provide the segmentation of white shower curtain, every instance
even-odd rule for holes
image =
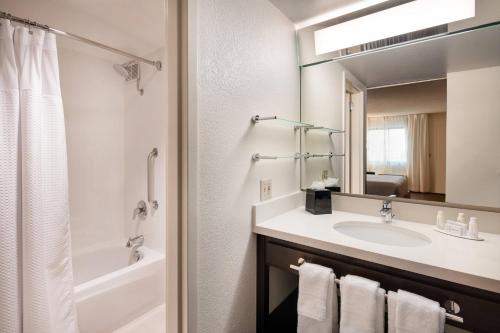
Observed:
[[[69,222],[67,163],[63,109],[60,90],[57,53],[54,35],[37,29],[30,31],[25,27],[13,27],[9,21],[0,19],[0,223],[0,248],[1,252],[0,271],[0,333],[71,333],[78,332],[74,301]]]

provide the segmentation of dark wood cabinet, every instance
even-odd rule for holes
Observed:
[[[460,307],[460,312],[455,315],[463,317],[463,324],[447,320],[448,324],[476,333],[487,332],[500,333],[500,294],[423,275],[325,251],[265,236],[258,235],[257,278],[257,333],[276,332],[283,333],[296,332],[297,313],[294,304],[297,296],[296,292],[291,294],[273,313],[269,314],[269,267],[275,267],[293,274],[298,272],[289,267],[290,264],[297,265],[298,259],[302,258],[310,262],[333,268],[337,277],[354,274],[380,282],[382,288],[389,290],[403,289],[421,295],[439,302],[443,308],[446,301],[455,301]]]

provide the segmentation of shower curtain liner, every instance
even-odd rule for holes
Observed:
[[[78,332],[73,290],[73,283],[69,221],[67,159],[64,118],[60,88],[56,44],[54,35],[38,29],[31,30],[22,26],[13,27],[8,20],[2,19],[0,23],[0,251],[0,333],[69,333]]]

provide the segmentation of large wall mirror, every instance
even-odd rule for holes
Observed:
[[[326,60],[311,58],[301,64],[301,121],[315,126],[301,130],[301,187],[307,188],[315,181],[328,178],[336,183],[335,191],[349,194],[391,196],[409,199],[477,206],[493,209],[500,208],[500,22],[460,29],[449,26],[439,27],[422,35],[397,40],[389,39],[359,47],[353,52],[342,50]],[[298,33],[300,43],[312,29]],[[302,42],[302,55],[307,44]]]

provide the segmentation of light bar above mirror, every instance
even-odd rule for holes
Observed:
[[[474,17],[475,13],[475,0],[417,0],[408,3],[345,22],[329,27],[315,31],[314,35],[315,43],[316,55],[319,55],[366,43],[375,41],[453,22],[469,18]]]

